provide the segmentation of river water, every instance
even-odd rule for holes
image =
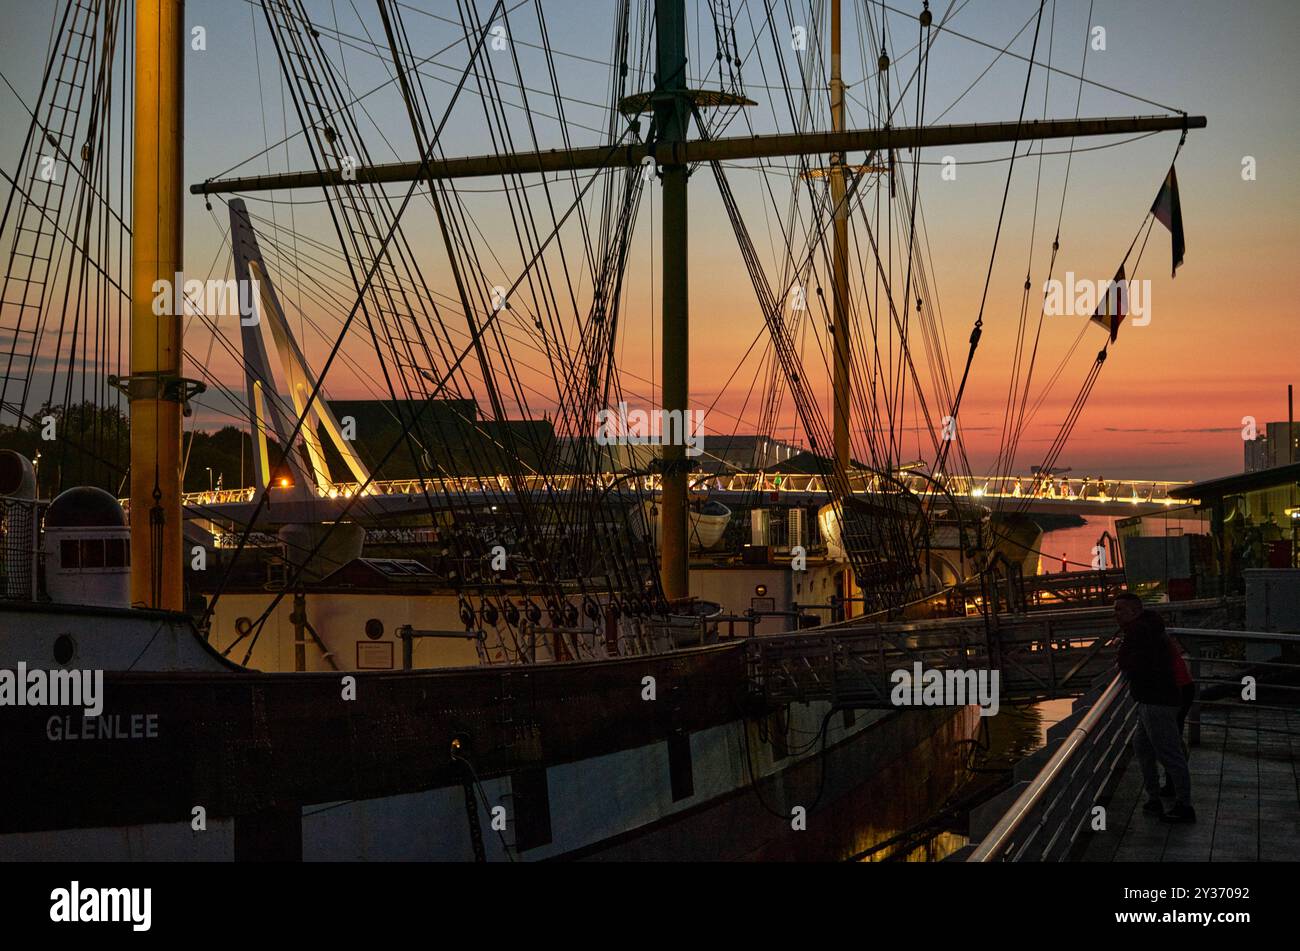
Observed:
[[[1040,543],[1039,573],[1062,571],[1062,558],[1066,559],[1069,571],[1083,571],[1092,569],[1094,555],[1093,550],[1105,532],[1109,532],[1112,538],[1116,535],[1116,517],[1094,517],[1086,520],[1084,525],[1045,532]]]
[[[951,799],[957,803],[978,796],[983,789],[989,789],[1004,780],[1017,761],[1046,745],[1047,729],[1070,714],[1073,701],[1067,698],[1018,707],[1003,704],[996,716],[982,719],[978,745],[969,761],[970,768],[964,782]],[[889,849],[867,857],[865,861],[903,861],[916,862],[939,861],[968,844],[968,838],[963,834],[943,827],[919,835],[900,848]]]
[[[935,801],[929,806],[944,817],[956,807],[959,814],[964,813],[964,807],[1005,786],[1009,773],[1017,762],[1045,745],[1049,728],[1070,714],[1074,700],[1066,698],[1022,706],[1002,705],[997,716],[981,719],[978,741],[969,758],[967,775],[955,794],[942,803]],[[1061,572],[1063,557],[1068,571],[1092,570],[1095,547],[1106,532],[1116,537],[1116,517],[1088,518],[1083,525],[1045,532],[1040,545],[1039,572]],[[945,817],[929,829],[919,828],[915,835],[905,835],[897,846],[885,848],[864,857],[861,861],[939,861],[968,844],[967,835],[954,830],[961,822],[948,822]],[[879,839],[888,840],[888,833],[882,832]],[[878,826],[888,829],[887,821]]]
[[[971,768],[966,780],[953,799],[960,802],[1003,780],[1018,761],[1046,744],[1047,729],[1070,714],[1073,701],[1067,698],[1018,707],[1003,704],[997,716],[982,719],[978,746],[971,758]],[[1093,550],[1105,532],[1116,535],[1116,520],[1113,516],[1087,519],[1084,525],[1045,532],[1040,547],[1039,572],[1060,572],[1064,558],[1070,571],[1090,570],[1093,563]],[[965,846],[969,839],[963,834],[945,828],[922,835],[900,848],[887,850],[869,857],[867,861],[938,861]]]

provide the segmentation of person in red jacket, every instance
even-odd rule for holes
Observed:
[[[1145,609],[1136,595],[1126,592],[1115,598],[1114,612],[1124,634],[1116,660],[1138,709],[1138,724],[1133,735],[1134,752],[1140,766],[1148,799],[1143,808],[1148,814],[1159,815],[1167,822],[1195,823],[1195,813],[1191,803],[1191,782],[1186,753],[1181,738],[1178,722],[1182,693],[1175,676],[1171,644],[1162,620],[1155,612]],[[1157,762],[1163,765],[1174,786],[1175,806],[1166,813],[1160,800],[1160,783]]]

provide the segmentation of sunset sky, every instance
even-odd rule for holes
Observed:
[[[1185,263],[1171,280],[1169,232],[1155,224],[1135,277],[1150,280],[1150,325],[1123,327],[1059,465],[1106,477],[1199,479],[1242,469],[1241,418],[1286,419],[1286,384],[1299,383],[1293,259],[1300,235],[1297,111],[1300,76],[1294,65],[1300,6],[1289,0],[1224,3],[1216,0],[1095,1],[1090,26],[1105,28],[1105,50],[1087,50],[1086,77],[1133,96],[1084,84],[1080,116],[1167,114],[1170,108],[1208,117],[1208,129],[1191,131],[1177,163],[1187,247]],[[259,154],[299,128],[292,107],[282,108],[280,73],[260,6],[245,0],[189,0],[186,21],[206,29],[206,49],[186,53],[186,181],[311,167],[299,138]],[[691,396],[711,412],[708,433],[753,432],[758,420],[756,397],[745,398],[767,346],[762,318],[710,171],[701,167],[691,179]],[[1067,155],[1027,156],[1020,146],[984,315],[984,332],[962,406],[960,428],[974,469],[991,468],[1000,435],[1026,273],[1030,276],[1032,334],[1061,202]],[[942,311],[949,372],[959,377],[989,264],[1011,146],[998,145],[923,151],[919,187],[931,299]],[[1077,140],[1065,196],[1055,276],[1108,280],[1140,227],[1175,154],[1177,131],[1108,147],[1116,138]],[[996,55],[1025,25],[1009,51],[1029,56],[1038,0],[938,0],[934,19],[992,46],[939,32],[930,51],[925,123],[1015,121],[1026,79],[1025,60]],[[603,142],[615,4],[609,0],[541,0],[572,141],[581,146]],[[872,126],[878,49],[868,49],[865,19],[886,24],[894,96],[916,68],[919,2],[845,0],[845,73],[850,127]],[[625,387],[649,405],[658,371],[657,263],[661,216],[655,184],[641,206],[629,269],[620,363]],[[758,23],[764,4],[735,2],[745,93],[759,103],[716,134],[792,131],[771,38]],[[389,64],[363,49],[384,36],[374,5],[313,0],[305,4],[325,30],[325,49],[355,95],[387,82]],[[429,63],[424,92],[440,115],[468,55],[453,2],[414,0],[401,10],[417,58],[448,48]],[[10,0],[29,27],[0,34],[0,70],[28,104],[36,97],[53,5],[41,0]],[[538,137],[546,148],[560,145],[533,0],[507,4]],[[1106,334],[1091,325],[1020,443],[1019,471],[1040,461]],[[1089,0],[1046,0],[1036,60],[1073,74],[1079,71],[1088,29]],[[500,253],[499,281],[510,284],[521,258],[495,179],[464,182],[465,202],[485,245]],[[224,275],[225,204],[186,196],[186,275]],[[761,186],[762,171],[753,165],[726,170],[770,280],[779,278],[777,213]],[[401,100],[392,83],[364,100],[376,162],[417,157]],[[250,197],[252,213],[338,247],[316,191]],[[471,84],[458,102],[441,140],[447,156],[493,151],[483,107]],[[1074,117],[1078,80],[1037,68],[1030,81],[1026,119]],[[442,295],[453,291],[427,199],[409,211],[405,231],[427,260],[429,284]],[[718,88],[707,2],[687,0],[692,85]],[[1078,336],[1085,316],[1046,317],[1031,400]],[[338,399],[374,395],[375,355],[360,336],[348,346],[360,369],[340,368],[327,387]],[[14,169],[28,116],[13,92],[0,86],[0,164]],[[186,341],[190,356],[242,389],[234,362],[199,324]],[[809,375],[826,409],[826,373],[812,331],[803,338]],[[516,149],[532,147],[522,109],[509,124]],[[784,18],[776,25],[792,76],[800,69]],[[303,340],[310,361],[322,361],[330,342],[308,332]],[[789,176],[767,175],[781,210],[789,204]],[[915,123],[915,88],[910,86],[894,122]],[[227,423],[216,400],[198,415],[200,426]],[[801,438],[787,397],[779,436]],[[337,316],[307,303],[308,315],[337,330]],[[895,277],[902,283],[900,221],[895,214]],[[276,274],[283,297],[296,302],[293,276]],[[556,203],[566,207],[574,192],[563,183],[551,186]],[[945,154],[957,159],[955,181],[940,177]],[[823,93],[813,124],[828,126]],[[1253,158],[1255,180],[1243,180],[1243,160]],[[871,295],[873,273],[852,278]],[[1045,150],[1064,153],[1069,140],[1051,140]],[[576,230],[565,229],[566,248],[578,249]],[[533,413],[551,410],[539,394]],[[912,156],[902,153],[910,185]],[[481,17],[493,4],[476,0]]]

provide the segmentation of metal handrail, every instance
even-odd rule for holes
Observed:
[[[1042,802],[1056,779],[1060,776],[1096,726],[1104,720],[1112,704],[1123,695],[1126,688],[1122,674],[1117,673],[1088,712],[1053,755],[1045,767],[1021,794],[995,827],[978,845],[967,859],[968,862],[984,862],[997,860],[1009,844],[1013,836]]]
[[[1174,636],[1213,639],[1225,638],[1244,641],[1252,641],[1268,643],[1300,643],[1300,634],[1277,632],[1266,632],[1213,629],[1189,628],[1167,628],[1166,633]]]
[[[967,858],[968,862],[996,861],[1001,858],[1025,823],[1045,802],[1052,787],[1065,771],[1090,735],[1103,725],[1117,699],[1124,696],[1126,687],[1122,673],[1117,673],[1080,722],[987,836],[978,844]],[[1166,633],[1178,637],[1214,639],[1227,638],[1240,641],[1300,643],[1300,635],[1291,633],[1192,628],[1168,628]]]

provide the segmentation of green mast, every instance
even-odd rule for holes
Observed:
[[[662,165],[662,409],[682,421],[681,438],[662,446],[661,551],[661,580],[668,601],[687,597],[689,569],[687,490],[688,468],[685,446],[689,389],[688,218],[687,165],[676,163]],[[668,147],[686,140],[691,113],[691,101],[686,85],[685,0],[656,0],[656,73],[653,100],[656,143]]]

